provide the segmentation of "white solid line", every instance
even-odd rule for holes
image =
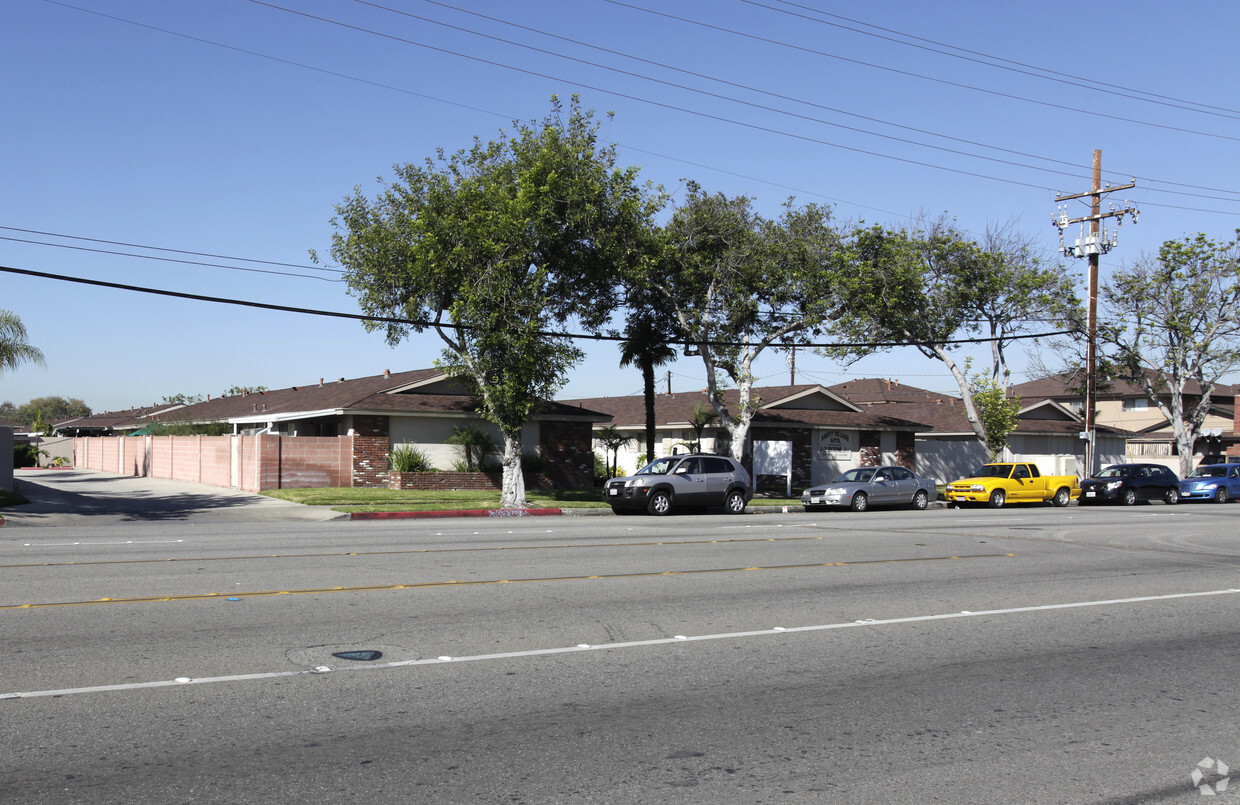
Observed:
[[[1240,588],[1041,605],[882,619],[867,619],[836,623],[793,627],[775,627],[759,630],[689,636],[679,635],[667,638],[604,644],[579,644],[572,646],[467,656],[443,656],[345,668],[316,667],[302,670],[257,673],[198,678],[182,677],[169,680],[26,692],[0,693],[0,700],[34,698],[191,685],[262,680],[312,674],[323,675],[342,672],[385,669],[454,663],[536,657],[578,652],[611,650],[668,645],[679,643],[767,636],[792,633],[929,622],[946,620],[1164,601],[1235,594],[1240,593]]]

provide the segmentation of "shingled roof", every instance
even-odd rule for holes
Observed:
[[[916,431],[924,427],[921,423],[886,410],[877,411],[861,407],[820,385],[799,385],[756,387],[751,391],[759,406],[751,420],[754,425],[785,425],[800,424],[867,429],[905,430]],[[571,400],[567,403],[612,415],[612,425],[623,428],[645,427],[645,400],[641,395]],[[706,390],[695,392],[655,395],[656,423],[663,427],[687,427],[696,406],[710,405]],[[739,391],[732,389],[724,392],[724,401],[733,410],[737,410]]]
[[[134,429],[156,422],[235,422],[240,424],[348,414],[409,415],[434,413],[464,415],[474,414],[478,407],[477,399],[465,391],[460,381],[447,377],[441,370],[433,368],[330,381],[321,378],[307,385],[222,397],[184,406],[167,406],[157,409],[140,409],[96,415],[80,420],[91,425],[107,425],[116,430]],[[544,419],[588,419],[592,421],[606,421],[606,414],[551,401],[539,416]],[[78,422],[74,420],[67,424],[71,427]]]

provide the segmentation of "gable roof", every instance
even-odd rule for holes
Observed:
[[[1083,400],[1084,394],[1079,390],[1084,384],[1083,370],[1077,370],[1057,374],[1010,386],[1010,392],[1024,399],[1042,399]],[[1116,379],[1108,383],[1106,388],[1100,388],[1095,395],[1100,399],[1113,400],[1132,398],[1146,399],[1146,393],[1135,381]],[[1231,405],[1238,388],[1237,384],[1216,384],[1211,396],[1212,401]],[[1201,386],[1195,379],[1189,379],[1185,386],[1185,394],[1189,396],[1201,396]]]

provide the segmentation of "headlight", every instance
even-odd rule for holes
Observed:
[[[824,490],[824,494],[829,495],[841,495],[846,494],[848,490],[842,487],[837,487],[835,488],[829,488]]]
[[[1197,487],[1199,489],[1213,489],[1219,486],[1219,481],[1201,481],[1203,482],[1198,482]]]
[[[985,491],[985,486],[981,484],[974,484],[969,487],[970,491],[977,492],[981,492]]]
[[[1113,481],[1106,484],[1106,490],[1114,490],[1119,488],[1123,485],[1123,481]]]
[[[637,479],[632,479],[626,482],[626,487],[644,487],[646,484],[646,478],[635,478]]]

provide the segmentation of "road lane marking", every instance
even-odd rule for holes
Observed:
[[[317,558],[477,552],[553,550],[599,548],[634,547],[654,547],[680,545],[700,545],[765,542],[824,541],[824,536],[735,538],[699,540],[661,540],[657,541],[540,545],[494,546],[477,547],[405,549],[385,551],[357,551],[310,553],[241,555],[209,557],[167,557],[155,559],[118,559],[0,564],[0,569],[47,567],[111,565],[122,564],[152,564],[184,562],[231,561],[303,558]],[[56,546],[69,546],[88,543],[60,543]],[[44,547],[44,544],[27,544],[23,547]]]
[[[977,611],[968,611],[879,619],[862,619],[837,623],[801,626],[776,626],[766,629],[699,635],[678,635],[668,638],[601,644],[578,644],[560,647],[464,656],[442,655],[438,657],[336,668],[320,666],[304,669],[207,677],[179,677],[175,679],[48,690],[0,693],[0,700],[12,700],[195,685],[265,680],[308,675],[324,676],[334,673],[354,672],[448,664],[550,656],[591,651],[607,651],[698,642],[762,637],[857,628],[872,628],[884,626],[1067,610],[1081,608],[1125,605],[1237,594],[1240,589],[1230,589],[1029,606]]]
[[[238,591],[116,598],[108,597],[91,600],[16,604],[0,604],[0,611],[59,607],[206,600],[220,598],[251,598],[286,595],[423,589],[449,586],[468,585],[477,586],[523,582],[559,582],[706,574],[838,567],[867,565],[1014,557],[1015,553],[864,560],[733,568],[715,568],[552,577],[476,580],[456,580],[380,585],[316,588],[270,591]]]

